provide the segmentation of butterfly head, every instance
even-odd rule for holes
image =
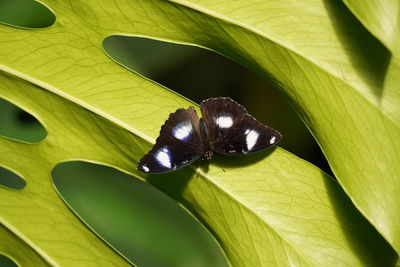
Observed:
[[[209,150],[204,153],[204,158],[208,160],[211,160],[213,156],[213,151],[211,150]]]

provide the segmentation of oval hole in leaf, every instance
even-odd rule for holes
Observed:
[[[39,2],[31,0],[0,0],[0,23],[6,24],[11,26],[27,28],[42,28],[51,26],[55,21],[56,17],[52,11],[44,5]]]
[[[299,117],[284,98],[264,79],[237,63],[212,51],[197,47],[156,40],[148,38],[120,36],[114,35],[104,39],[103,46],[107,54],[114,60],[127,68],[159,83],[198,103],[207,98],[221,96],[229,96],[245,106],[250,113],[260,121],[284,133],[279,145],[306,160],[318,166],[333,177],[333,174],[320,148]]]
[[[25,111],[13,104],[4,99],[0,98],[0,135],[27,142],[33,143],[38,142],[42,140],[47,136],[47,132],[41,123],[33,116],[29,113]]]
[[[18,265],[12,260],[6,256],[1,254],[0,255],[0,266],[3,267],[17,267]]]
[[[25,180],[18,175],[11,171],[5,168],[0,166],[0,185],[8,188],[15,189],[19,190],[24,188],[26,185],[26,184]]]
[[[68,204],[91,228],[130,260],[139,266],[227,266],[223,255],[212,237],[189,215],[180,208],[177,204],[155,188],[115,169],[101,165],[79,161],[59,163],[53,170],[52,175],[54,184],[63,198]]]

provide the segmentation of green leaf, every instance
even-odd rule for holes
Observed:
[[[354,265],[378,265],[391,263],[394,256],[388,246],[354,208],[336,182],[316,168],[281,149],[276,149],[242,159],[227,160],[216,158],[217,167],[211,166],[209,172],[201,178],[195,178],[196,174],[190,167],[167,175],[156,175],[145,177],[153,184],[181,203],[211,230],[221,243],[230,261],[235,265],[253,266],[265,263],[277,264],[328,265],[339,263]],[[148,142],[104,118],[94,114],[67,100],[8,76],[1,75],[2,97],[10,99],[34,113],[46,127],[49,136],[37,145],[23,144],[16,141],[3,139],[0,143],[8,157],[2,158],[2,163],[11,169],[18,170],[27,181],[27,188],[21,192],[7,191],[2,192],[0,209],[3,220],[23,234],[36,251],[44,251],[45,258],[49,258],[61,265],[93,260],[97,262],[114,259],[101,245],[101,241],[95,242],[87,229],[61,204],[52,187],[48,174],[56,163],[73,159],[83,159],[93,162],[100,162],[137,175],[136,162],[149,147]],[[166,95],[165,99],[184,100],[153,84],[149,84],[149,90]],[[152,113],[145,117],[133,117],[139,123],[160,120],[158,113]],[[141,107],[145,110],[150,105],[139,98],[133,97],[131,106]],[[157,105],[169,104],[173,110],[175,104],[164,101]],[[60,241],[55,247],[54,240]],[[38,172],[36,166],[42,166]],[[38,155],[33,157],[23,155]],[[222,171],[221,166],[227,171]]]
[[[231,263],[238,266],[275,265],[391,265],[395,259],[395,253],[357,211],[338,184],[314,166],[279,148],[242,159],[224,160],[218,157],[207,173],[198,178],[191,168],[160,176],[143,176],[136,171],[136,162],[149,148],[167,115],[179,107],[186,107],[191,103],[156,84],[117,65],[102,52],[101,43],[106,36],[116,33],[147,36],[208,47],[240,62],[267,77],[273,77],[306,122],[321,145],[338,179],[354,203],[394,247],[399,250],[399,185],[398,176],[400,144],[395,142],[399,132],[399,120],[382,110],[380,100],[384,75],[380,70],[382,59],[388,56],[383,47],[370,36],[341,4],[314,0],[298,2],[270,1],[238,1],[230,2],[210,1],[173,3],[161,1],[76,1],[44,1],[55,13],[58,21],[47,29],[27,31],[0,25],[0,67],[7,75],[2,75],[1,95],[36,115],[44,124],[49,134],[42,143],[31,145],[1,138],[0,145],[5,152],[0,155],[1,164],[22,175],[27,181],[27,188],[19,193],[1,189],[0,213],[2,220],[20,232],[33,248],[60,265],[82,263],[123,264],[70,213],[57,196],[50,182],[49,173],[56,163],[73,159],[82,159],[109,165],[147,180],[178,201],[204,224],[217,238]],[[14,75],[39,86],[44,90],[29,85],[9,76]]]

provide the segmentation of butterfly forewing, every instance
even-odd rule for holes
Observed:
[[[199,158],[202,154],[202,147],[199,124],[199,119],[193,107],[188,108],[190,109],[179,109],[170,115],[168,119],[161,128],[160,134],[156,141],[156,143],[150,151],[142,158],[138,164],[138,170],[148,173],[161,173],[175,170],[188,165]]]
[[[201,108],[207,128],[208,136],[211,147],[215,152],[222,154],[246,154],[259,151],[267,148],[277,143],[281,138],[281,134],[277,131],[258,122],[255,118],[248,114],[245,108],[228,97],[222,97],[205,100],[201,104]]]
[[[248,113],[244,107],[239,104],[228,97],[221,97],[217,98],[212,98],[205,100],[201,102],[201,109],[204,120],[206,124],[207,128],[208,137],[211,143],[216,140],[220,137],[226,132],[230,131],[235,122],[239,120]]]
[[[276,144],[281,138],[281,134],[274,129],[264,125],[259,122],[253,117],[247,114],[236,121],[232,128],[221,136],[211,144],[214,151],[221,154],[246,154],[260,151]]]

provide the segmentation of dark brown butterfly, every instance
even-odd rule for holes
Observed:
[[[247,154],[263,150],[276,144],[282,137],[280,133],[274,129],[264,125],[259,122],[247,112],[245,108],[228,97],[219,97],[217,98],[212,98],[202,101],[200,105],[203,118],[199,118],[193,107],[186,109],[179,109],[170,115],[166,122],[161,128],[160,134],[153,148],[138,162],[138,170],[147,173],[163,173],[176,170],[188,165],[201,157],[210,160],[213,156],[214,152],[225,155],[234,155]]]

